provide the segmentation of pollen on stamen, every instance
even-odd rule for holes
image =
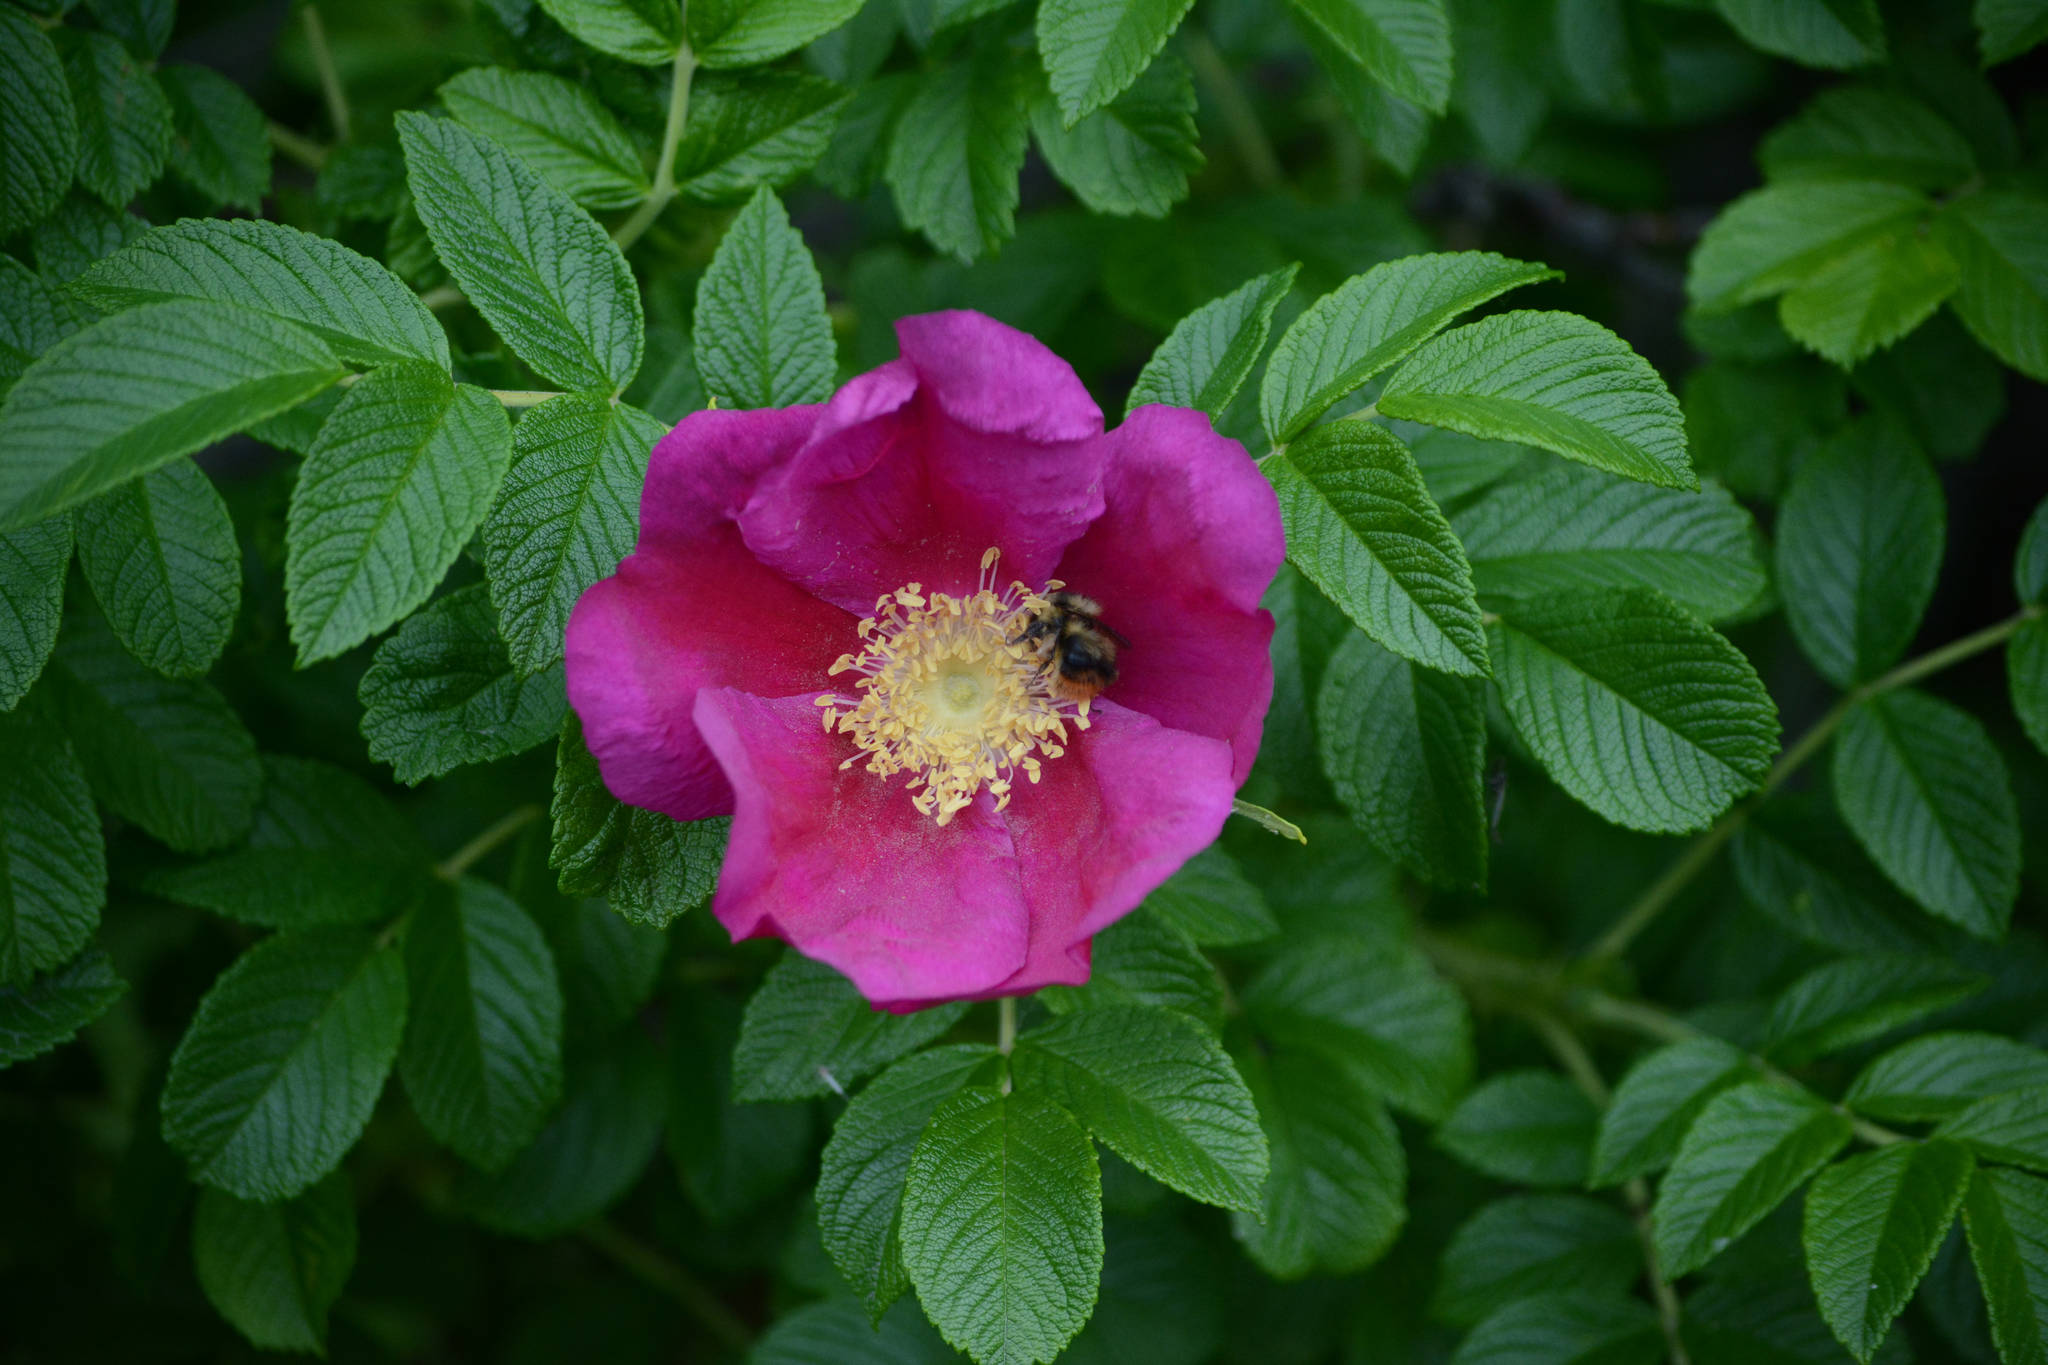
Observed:
[[[826,728],[850,736],[857,749],[840,767],[860,765],[884,779],[903,775],[912,806],[944,827],[986,787],[999,810],[1008,806],[1019,772],[1031,785],[1040,782],[1043,761],[1063,755],[1068,725],[1088,729],[1088,703],[1059,697],[1040,657],[1018,639],[1048,604],[1046,594],[1062,586],[1054,581],[1036,593],[1017,581],[996,590],[999,553],[992,547],[982,557],[977,591],[968,596],[928,592],[917,582],[877,598],[875,612],[856,627],[865,647],[859,655],[841,655],[828,674],[855,673],[854,697],[829,694],[816,698]]]

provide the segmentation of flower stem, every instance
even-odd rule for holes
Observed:
[[[329,154],[328,149],[275,121],[268,124],[268,135],[273,146],[287,157],[308,169],[317,172],[324,166]]]
[[[623,252],[644,234],[675,196],[674,166],[687,119],[692,78],[696,64],[693,51],[686,40],[674,58],[667,118],[653,182],[647,195],[632,215],[613,232],[613,240]]]
[[[1712,861],[1723,845],[1739,831],[1756,805],[1765,800],[1826,746],[1834,733],[1858,704],[1905,686],[2000,645],[2028,621],[2041,617],[2044,608],[2031,605],[2010,617],[1905,663],[1847,693],[1810,729],[1780,755],[1751,798],[1732,808],[1690,845],[1662,876],[1649,886],[1582,958],[1590,967],[1618,959],[1632,943]]]
[[[648,1285],[664,1293],[677,1302],[726,1347],[737,1352],[745,1352],[751,1344],[753,1335],[747,1324],[731,1312],[708,1287],[678,1263],[601,1217],[579,1227],[578,1232],[582,1239]]]
[[[315,66],[336,140],[346,142],[351,138],[351,121],[348,103],[317,6],[309,0],[300,11],[310,54]]]
[[[1258,116],[1240,84],[1206,33],[1191,25],[1181,30],[1184,52],[1192,68],[1207,88],[1249,178],[1262,190],[1273,191],[1282,187],[1283,171]]]
[[[436,873],[444,879],[453,880],[463,875],[469,868],[542,814],[541,806],[529,803],[511,811],[476,836],[437,866]]]

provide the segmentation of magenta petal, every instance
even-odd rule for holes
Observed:
[[[708,410],[688,414],[654,446],[642,490],[640,535],[643,546],[651,540],[689,541],[737,517],[763,475],[791,459],[820,424],[826,411],[822,404],[785,409],[740,411]]]
[[[977,313],[947,312],[899,321],[903,358],[851,382],[832,399],[810,440],[788,465],[763,479],[740,519],[748,544],[764,561],[842,607],[866,613],[878,596],[913,581],[946,591],[972,590],[983,552],[993,545],[1004,553],[1002,577],[1037,585],[1048,575],[1062,551],[1101,510],[1101,414],[1071,369],[1037,340]]]
[[[1239,783],[1252,768],[1273,686],[1270,646],[1273,618],[1257,605],[1285,556],[1277,496],[1239,444],[1215,434],[1203,413],[1151,404],[1139,409],[1105,439],[1111,454],[1105,474],[1105,511],[1066,553],[1055,574],[1073,590],[1101,602],[1105,621],[1131,642],[1119,657],[1120,676],[1111,695],[1118,704],[1151,715],[1169,727],[1228,741],[1234,752],[1233,770]]]
[[[692,711],[698,689],[739,683],[782,694],[817,689],[832,663],[854,641],[855,621],[844,612],[807,594],[753,560],[730,524],[685,542],[646,538],[613,576],[587,590],[571,614],[566,643],[568,693],[607,786],[618,799],[688,821],[731,811],[732,789],[697,730]]]
[[[985,799],[942,828],[914,808],[901,782],[839,765],[855,751],[845,739],[825,733],[811,694],[774,700],[720,687],[697,694],[696,724],[733,785],[734,825],[712,910],[734,937],[775,936],[845,974],[877,1005],[899,1007],[984,994],[1017,973],[1026,960],[1028,914],[1011,836]]]

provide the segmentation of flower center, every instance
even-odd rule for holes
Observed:
[[[992,547],[983,557],[978,591],[964,598],[924,590],[914,582],[877,600],[875,614],[860,622],[857,633],[867,642],[861,654],[840,656],[829,673],[858,673],[852,698],[829,693],[817,699],[826,729],[850,736],[858,750],[840,766],[864,762],[867,770],[885,778],[906,772],[913,805],[943,827],[986,786],[1001,810],[1007,805],[1017,773],[1036,784],[1042,761],[1063,755],[1068,724],[1087,729],[1089,703],[1055,696],[1056,673],[1046,665],[1044,652],[1020,638],[1050,605],[1045,595],[1062,586],[1054,581],[1037,593],[1014,581],[999,593],[994,588],[998,552]]]

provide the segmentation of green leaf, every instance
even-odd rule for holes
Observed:
[[[409,1098],[428,1131],[472,1164],[486,1171],[501,1169],[533,1140],[562,1094],[562,997],[551,952],[537,925],[509,895],[488,883],[465,877],[453,885],[440,883],[412,910],[403,939],[410,1005],[408,1026],[397,1064]]]
[[[485,1226],[499,1232],[534,1239],[557,1237],[601,1214],[626,1193],[646,1169],[660,1140],[666,1095],[662,1058],[641,1029],[630,1026],[568,1062],[563,1100],[540,1135],[502,1170],[485,1176],[466,1172],[457,1187],[456,1204]]]
[[[675,179],[681,196],[703,203],[738,202],[762,186],[783,186],[817,164],[828,148],[849,95],[842,87],[816,77],[790,72],[753,72],[742,74],[709,73],[695,84],[686,132],[677,155]]]
[[[171,145],[171,108],[155,78],[115,39],[106,34],[64,29],[65,69],[79,128],[77,182],[116,209],[123,207],[161,174]]]
[[[1390,1102],[1426,1120],[1441,1120],[1468,1084],[1472,1068],[1470,1021],[1461,995],[1437,976],[1420,953],[1349,940],[1304,943],[1274,958],[1245,988],[1241,1001],[1255,1028],[1279,1046],[1293,1048],[1349,1070]]]
[[[1652,1365],[1664,1356],[1665,1344],[1655,1313],[1638,1299],[1570,1290],[1539,1295],[1511,1303],[1474,1328],[1451,1358],[1451,1365]]]
[[[241,553],[226,506],[208,478],[191,460],[180,460],[113,490],[81,508],[76,519],[79,563],[116,635],[136,658],[157,672],[176,677],[198,676],[207,670],[226,645],[241,595]]]
[[[1961,1112],[1979,1099],[2016,1090],[2048,1086],[2048,1053],[1995,1034],[1942,1031],[1916,1038],[1889,1051],[1866,1066],[1843,1099],[1854,1109],[1880,1119],[1912,1121],[1945,1119]]]
[[[25,986],[32,974],[59,966],[79,952],[97,926],[106,895],[107,875],[102,835],[86,777],[70,745],[42,718],[19,711],[0,716],[0,745],[10,760],[0,767],[0,986]]]
[[[1339,103],[1374,154],[1405,178],[1413,175],[1427,146],[1433,120],[1429,110],[1392,92],[1336,44],[1321,27],[1297,22],[1296,27],[1315,62],[1329,80]]]
[[[49,38],[20,9],[0,5],[0,239],[10,238],[44,218],[65,194],[78,159],[78,122],[61,60]]]
[[[11,530],[72,506],[303,401],[340,378],[343,368],[321,339],[296,326],[213,303],[182,301],[139,308],[103,320],[60,341],[31,365],[0,405],[0,445],[10,456],[0,467],[0,530]]]
[[[1315,711],[1324,769],[1351,818],[1386,852],[1423,879],[1442,886],[1484,886],[1487,860],[1487,819],[1481,782],[1486,739],[1484,686],[1476,680],[1447,676],[1403,661],[1355,633],[1345,640],[1327,666]]]
[[[1491,1077],[1467,1095],[1436,1130],[1438,1145],[1469,1165],[1502,1181],[1541,1186],[1576,1186],[1585,1183],[1599,1114],[1592,1102],[1567,1079],[1552,1072],[1532,1069],[1502,1073]]]
[[[1475,1325],[1509,1303],[1533,1296],[1578,1289],[1601,1296],[1624,1294],[1641,1273],[1641,1251],[1634,1226],[1626,1216],[1610,1206],[1577,1194],[1518,1195],[1488,1203],[1460,1227],[1443,1253],[1431,1312],[1440,1320],[1465,1328]]]
[[[1209,302],[1182,319],[1146,363],[1132,387],[1126,405],[1126,415],[1149,402],[1196,408],[1217,419],[1227,409],[1267,344],[1272,313],[1291,288],[1300,266],[1291,265],[1252,279],[1230,293]]]
[[[2023,623],[2007,644],[2007,664],[2012,707],[2025,732],[2038,749],[2048,753],[2048,623],[2036,617]]]
[[[693,344],[689,333],[683,327],[658,324],[649,328],[648,347],[656,358],[655,366],[642,370],[623,397],[665,425],[670,425],[706,406],[701,380],[697,372]]]
[[[726,817],[687,823],[618,802],[605,787],[596,763],[584,745],[580,723],[572,712],[564,718],[551,806],[552,840],[549,865],[557,869],[562,891],[605,896],[614,910],[634,923],[660,928],[710,898],[719,874],[730,821]]]
[[[776,1319],[748,1353],[748,1365],[953,1365],[960,1357],[944,1344],[915,1308],[907,1305],[872,1325],[859,1306],[841,1297],[805,1305]]]
[[[1571,313],[1518,311],[1495,315],[1461,327],[1423,344],[1388,381],[1377,405],[1383,414],[1454,429],[1478,436],[1519,441],[1631,478],[1668,487],[1694,489],[1699,485],[1687,456],[1682,416],[1676,399],[1648,363],[1608,329]]]
[[[1877,956],[1845,959],[1818,967],[1797,980],[1776,1000],[1765,1028],[1764,1050],[1782,1066],[1796,1066],[1870,1040],[1975,995],[1988,984],[1985,978],[1939,959],[1913,956]]]
[[[1966,1149],[1936,1139],[1925,1143],[1902,1143],[1860,1155],[1829,1168],[1814,1181],[1806,1200],[1803,1240],[1816,1299],[1833,1332],[1859,1361],[1870,1361],[1927,1270],[1957,1214],[1971,1181],[1974,1162]]]
[[[1984,1160],[2027,1167],[2037,1171],[2048,1171],[2048,1086],[2035,1086],[1982,1097],[1943,1123],[1936,1135],[1963,1143]]]
[[[1036,26],[1039,51],[1066,127],[1071,127],[1109,104],[1142,79],[1190,8],[1193,0],[1044,0],[1037,8]]]
[[[2015,591],[2021,602],[2028,605],[2038,605],[2048,600],[2048,499],[2043,500],[2028,521],[2015,555],[2013,573]]]
[[[609,55],[642,65],[661,65],[672,61],[684,44],[685,28],[681,7],[676,0],[541,0],[541,7],[575,38]]]
[[[51,655],[60,626],[65,578],[73,547],[73,519],[60,515],[0,535],[0,714],[13,709],[30,690]]]
[[[1725,1089],[1753,1075],[1743,1052],[1715,1038],[1705,1036],[1670,1044],[1645,1055],[1623,1077],[1602,1114],[1591,1157],[1589,1185],[1607,1187],[1663,1168],[1678,1151],[1681,1141],[1708,1103]]]
[[[86,7],[100,27],[118,37],[139,59],[150,61],[160,56],[170,36],[175,18],[175,0],[87,0]]]
[[[263,759],[263,787],[246,846],[199,864],[148,870],[138,880],[151,893],[182,904],[198,906],[248,923],[289,930],[333,923],[384,921],[409,908],[429,879],[432,861],[417,832],[380,792],[350,772],[316,760],[265,755]]]
[[[1093,1311],[1103,1260],[1099,1174],[1093,1150],[1079,1122],[1042,1096],[974,1088],[939,1104],[911,1158],[899,1216],[903,1261],[927,1314],[946,1339],[985,1365],[1019,1365],[1053,1360]]]
[[[996,1054],[989,1047],[961,1045],[931,1049],[896,1064],[857,1094],[840,1117],[822,1155],[816,1195],[820,1230],[825,1247],[874,1320],[910,1285],[899,1247],[898,1219],[905,1178],[917,1143],[935,1109],[964,1085],[971,1074]]]
[[[1715,0],[1716,9],[1749,44],[1808,66],[1833,69],[1851,68],[1884,60],[1886,49],[1884,27],[1874,0]]]
[[[499,143],[525,161],[542,179],[592,210],[634,207],[649,193],[650,185],[640,152],[613,115],[590,90],[556,75],[476,66],[444,82],[437,92],[442,103],[461,124]]]
[[[1442,0],[1290,0],[1293,14],[1392,93],[1439,115],[1447,110],[1452,78],[1452,44],[1449,18]]]
[[[368,366],[413,358],[446,369],[451,361],[445,332],[409,288],[386,268],[326,238],[262,220],[189,220],[151,231],[130,246],[94,264],[70,286],[74,293],[107,312],[171,300],[202,300],[235,305],[238,319],[258,312],[315,333],[343,359]]]
[[[1893,347],[1868,359],[1849,377],[1849,383],[1870,408],[1903,425],[1938,462],[1968,458],[1977,452],[2006,411],[2005,368],[1969,335],[1951,314],[1938,314]]]
[[[757,65],[787,54],[846,23],[860,9],[862,0],[693,0],[688,6],[688,32],[698,62],[709,68]]]
[[[1317,301],[1283,334],[1269,362],[1259,398],[1266,431],[1275,444],[1293,439],[1337,400],[1409,354],[1458,315],[1513,288],[1562,276],[1548,267],[1481,252],[1462,252],[1407,257],[1375,266]]]
[[[1703,232],[1690,262],[1686,291],[1697,308],[1723,310],[1772,296],[1803,282],[1825,266],[1870,241],[1881,239],[1914,225],[1931,205],[1925,195],[1912,188],[1878,181],[1790,181],[1750,192],[1727,206]]]
[[[1342,421],[1319,427],[1260,462],[1278,495],[1291,559],[1364,633],[1399,655],[1435,670],[1482,677],[1490,670],[1484,631],[1463,548],[1428,492],[1414,461],[1398,438],[1372,422]]]
[[[1084,985],[1047,987],[1037,997],[1055,1014],[1122,1006],[1142,1005],[1181,1012],[1214,1032],[1222,1027],[1225,987],[1215,967],[1181,929],[1142,906],[1097,934],[1092,941],[1090,977]]]
[[[0,1068],[41,1055],[71,1039],[78,1031],[106,1012],[128,989],[104,951],[94,945],[63,966],[38,975],[21,985],[0,985]]]
[[[1270,1170],[1257,1211],[1233,1215],[1233,1231],[1255,1263],[1276,1278],[1295,1279],[1313,1272],[1349,1274],[1375,1262],[1390,1248],[1405,1221],[1406,1161],[1397,1130],[1363,1068],[1285,1050],[1268,1055],[1242,1048],[1235,1057],[1253,1095],[1270,1152]]]
[[[1455,516],[1452,523],[1471,561],[1475,586],[1486,600],[1519,601],[1582,588],[1652,587],[1706,619],[1730,616],[1749,606],[1764,590],[1766,579],[1756,527],[1748,513],[1723,489],[1711,483],[1695,494],[1623,480],[1573,465],[1561,465],[1536,476],[1508,481]]]
[[[1850,1140],[1850,1121],[1797,1088],[1757,1081],[1723,1092],[1710,1102],[1685,1137],[1659,1189],[1652,1216],[1658,1262],[1665,1275],[1674,1279],[1701,1267],[1770,1212]]]
[[[473,585],[444,596],[407,620],[398,632],[380,646],[357,691],[364,710],[361,726],[372,759],[391,764],[399,781],[412,785],[466,764],[490,761],[530,749],[558,732],[567,705],[559,665],[524,677],[514,670],[497,635],[496,618],[483,585]]]
[[[1191,71],[1178,59],[1164,58],[1153,63],[1128,90],[1069,128],[1050,94],[1032,101],[1032,131],[1051,170],[1090,210],[1100,213],[1161,217],[1186,196],[1188,175],[1203,166],[1194,116],[1197,104]]]
[[[736,1101],[791,1100],[837,1093],[871,1073],[943,1036],[966,1012],[965,1004],[946,1005],[901,1016],[874,1009],[845,976],[828,966],[792,952],[786,953],[748,1002],[733,1060],[734,1096]]]
[[[205,682],[168,680],[150,672],[123,647],[103,621],[82,619],[63,639],[52,663],[55,710],[101,803],[180,852],[201,852],[233,843],[249,831],[262,777],[253,740],[221,694]]]
[[[650,452],[666,428],[646,413],[595,394],[572,394],[552,399],[526,412],[513,431],[510,469],[482,530],[483,557],[498,621],[513,667],[523,675],[543,669],[562,657],[566,627],[573,605],[590,586],[612,572],[632,547],[638,529],[638,502]]]
[[[576,203],[501,145],[450,120],[407,112],[397,118],[415,206],[439,257],[469,300],[520,358],[543,376],[567,388],[619,392],[631,380],[641,361],[644,325],[637,285],[618,247]]]
[[[1947,120],[1910,95],[1873,86],[1845,85],[1824,90],[1762,141],[1757,154],[1762,168],[1770,180],[1881,180],[1931,190],[1950,188],[1977,172],[1976,158],[1967,140]]]
[[[2048,1180],[2012,1171],[1980,1168],[1973,1178],[1964,1207],[1965,1227],[2000,1358],[2009,1365],[2039,1365],[2048,1359]]]
[[[1925,457],[1901,428],[1883,420],[1866,420],[1842,431],[1804,462],[1783,502],[1777,526],[1777,570],[1788,620],[1802,648],[1823,675],[1843,688],[1874,678],[1897,661],[1911,642],[1935,587],[1945,545],[1945,505],[1941,486]]]
[[[1259,889],[1246,878],[1234,859],[1219,847],[1214,846],[1196,855],[1146,899],[1143,908],[1186,935],[1193,943],[1205,947],[1228,947],[1258,942],[1279,933],[1279,926]]]
[[[53,215],[35,227],[30,239],[34,260],[45,281],[53,285],[67,284],[94,262],[131,243],[147,231],[149,224],[132,212],[112,208],[76,190],[65,199]]]
[[[2039,0],[1975,0],[1974,17],[1980,40],[1983,65],[1987,67],[2016,58],[2048,38],[2048,5]]]
[[[78,326],[78,310],[50,284],[11,257],[0,254],[0,396],[25,371],[33,360]]]
[[[1781,1219],[1782,1238],[1774,1239],[1769,1271],[1716,1278],[1685,1298],[1683,1321],[1683,1339],[1700,1365],[1841,1365],[1849,1359],[1815,1309],[1813,1291],[1801,1273],[1800,1254],[1792,1224]],[[1895,1339],[1878,1359],[1884,1365],[1904,1365],[1913,1358]]]
[[[1851,711],[1837,739],[1832,768],[1833,785],[1843,818],[1885,875],[1928,910],[1983,938],[2003,935],[2018,888],[2021,829],[2002,761],[1980,724],[1962,709],[1904,688],[1866,700]]]
[[[1735,839],[1733,859],[1737,880],[1749,900],[1785,929],[1806,941],[1849,952],[1923,952],[1928,946],[1929,923],[1879,872],[1824,799],[1779,798],[1753,813]]]
[[[1639,591],[1558,593],[1540,601],[1503,604],[1504,617],[1492,630],[1496,682],[1514,729],[1549,774],[1575,798],[1611,821],[1634,829],[1678,833],[1700,828],[1761,781],[1777,748],[1776,709],[1750,663],[1733,645],[1657,592]]]
[[[1911,230],[1866,242],[1827,264],[1783,296],[1779,316],[1786,331],[1803,345],[1841,366],[1851,366],[1894,342],[1924,322],[1959,286],[1960,268],[1941,243]]]
[[[202,1189],[194,1211],[192,1255],[198,1282],[215,1309],[253,1344],[266,1350],[324,1353],[328,1314],[352,1271],[357,1253],[357,1227],[353,1193],[348,1177],[337,1171],[297,1196],[282,1202],[251,1202],[214,1188]]]
[[[272,185],[272,151],[267,122],[261,110],[239,86],[211,68],[180,63],[160,67],[155,74],[171,109],[173,133],[168,163],[173,174],[216,204],[258,212]]]
[[[1079,1118],[1097,1138],[1147,1174],[1196,1200],[1226,1208],[1256,1212],[1268,1167],[1266,1145],[1252,1097],[1221,1045],[1207,1032],[1174,1012],[1137,1006],[1083,1010],[1023,1034],[1011,1059],[1019,1094],[1042,1094]]]
[[[334,1169],[366,1125],[399,1048],[406,1012],[405,974],[397,948],[379,948],[367,930],[328,928],[267,938],[243,954],[209,989],[173,1057],[162,1097],[163,1135],[186,1159],[193,1179],[250,1199],[272,1202],[297,1195]]]
[[[763,187],[731,223],[699,285],[692,326],[697,364],[706,390],[725,406],[768,408],[823,401],[832,391],[836,355],[820,277],[810,254],[773,191]]]
[[[664,932],[631,923],[595,899],[576,899],[556,894],[549,885],[522,879],[511,888],[520,897],[533,896],[529,903],[554,956],[564,1003],[564,1031],[571,1043],[611,1033],[640,1012],[654,994],[668,943]],[[545,842],[521,840],[519,868],[544,868]]]
[[[2048,247],[2044,247],[2037,226],[2048,209],[2048,198],[2019,192],[1989,192],[1957,199],[1935,217],[1936,237],[1960,266],[1960,286],[1954,300],[1954,310],[1977,340],[2012,367],[2038,381],[2048,382]]]
[[[736,999],[701,994],[669,998],[671,1064],[667,1124],[667,1149],[673,1168],[691,1202],[711,1226],[740,1235],[744,1218],[787,1196],[812,1159],[811,1105],[741,1104],[733,1100],[732,1056],[738,1039],[741,1011]]]
[[[1024,84],[999,50],[986,49],[922,77],[891,138],[884,173],[903,224],[924,233],[935,247],[967,263],[994,251],[1013,234],[1019,175],[1025,157],[1028,121]]]
[[[406,616],[429,598],[489,510],[510,459],[512,429],[499,402],[483,389],[451,383],[439,370],[418,361],[380,367],[351,387],[321,429],[293,491],[286,531],[286,604],[300,666],[342,653]]]

